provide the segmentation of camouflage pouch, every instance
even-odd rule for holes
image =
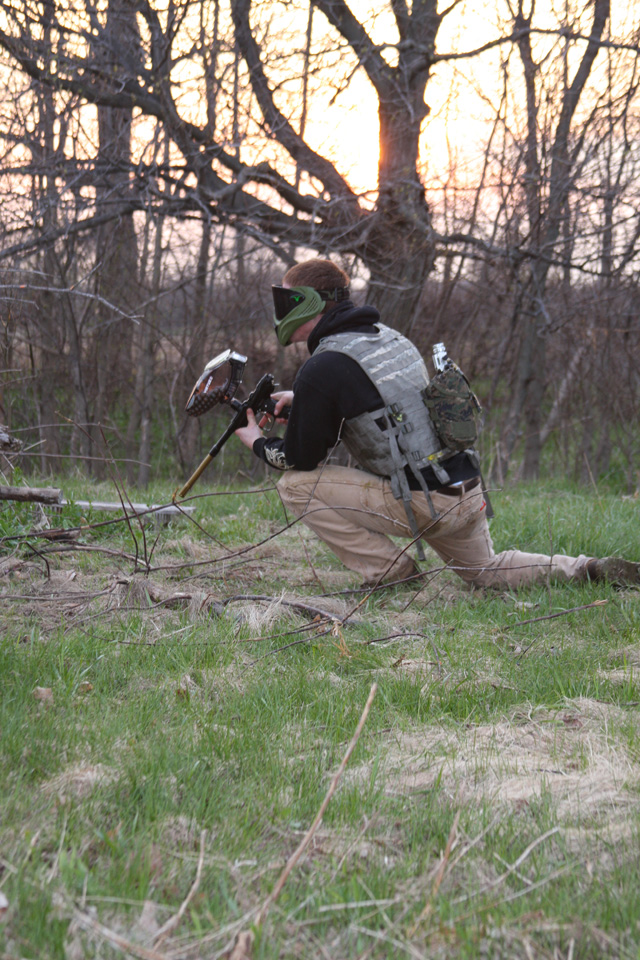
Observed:
[[[473,447],[479,432],[482,410],[480,404],[464,374],[455,364],[449,361],[445,370],[439,371],[422,391],[422,398],[428,410],[437,434],[444,447],[454,451],[461,451]]]

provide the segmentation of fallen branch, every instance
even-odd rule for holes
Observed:
[[[356,746],[367,718],[377,690],[377,684],[373,683],[360,719],[338,769],[332,779],[327,792],[312,824],[297,848],[287,862],[271,893],[266,899],[256,915],[254,923],[256,927],[262,924],[271,906],[275,903],[285,884],[288,877],[306,849],[320,826],[325,812],[336,790],[345,768]],[[252,931],[241,931],[237,936],[232,950],[230,954],[230,958],[250,957],[250,953],[254,939]]]
[[[22,502],[36,502],[48,504],[60,504],[62,500],[62,493],[60,489],[52,488],[43,488],[15,487],[0,485],[0,500],[6,500]]]

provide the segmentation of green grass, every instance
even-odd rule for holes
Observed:
[[[381,590],[334,635],[291,608],[238,598],[249,594],[290,597],[345,614],[359,601],[354,578],[298,525],[280,534],[284,516],[275,492],[196,499],[198,527],[184,520],[145,530],[151,572],[126,558],[145,549],[139,526],[122,524],[84,528],[77,542],[112,552],[69,552],[42,555],[43,540],[4,541],[4,557],[19,561],[2,579],[2,637],[0,651],[0,891],[9,903],[0,920],[0,954],[10,958],[120,957],[105,929],[134,945],[169,957],[220,957],[238,931],[247,928],[314,818],[356,726],[373,681],[379,687],[360,740],[310,848],[294,869],[256,938],[253,957],[637,957],[639,948],[640,828],[640,592],[579,584],[534,587],[514,593],[469,593],[447,572],[422,589]],[[640,561],[635,501],[549,485],[496,493],[495,548],[625,555]],[[194,881],[204,832],[201,884],[170,937],[153,947],[153,931],[178,911]],[[3,537],[27,533],[33,528],[29,507],[13,506],[0,513]],[[594,602],[607,604],[521,626],[517,623]],[[51,525],[77,526],[81,519],[71,507]],[[168,492],[159,487],[131,499],[166,502]],[[46,701],[34,697],[36,687],[51,691]],[[115,498],[106,486],[91,495]],[[79,479],[71,494],[84,495]],[[85,517],[93,525],[109,516]]]

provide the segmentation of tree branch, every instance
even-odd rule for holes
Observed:
[[[357,198],[349,186],[331,163],[311,149],[295,131],[289,122],[276,105],[264,71],[259,49],[252,33],[249,19],[251,4],[251,0],[232,0],[232,13],[237,42],[249,69],[252,88],[269,129],[296,162],[300,166],[320,181],[334,198],[342,198],[351,202],[357,208]]]
[[[360,22],[356,18],[343,0],[310,0],[319,9],[353,49],[371,82],[379,93],[384,93],[393,82],[393,69],[386,62]]]

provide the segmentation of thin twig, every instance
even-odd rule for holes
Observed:
[[[325,591],[325,586],[321,580],[310,558],[308,549],[303,537],[301,535],[298,531],[300,541],[304,552],[307,564],[311,570],[314,578],[319,585],[322,590]]]
[[[386,943],[402,950],[415,960],[425,960],[426,955],[411,944],[392,937],[386,933],[381,931],[371,929],[357,925],[352,925],[349,929],[357,933],[361,933],[372,938],[377,941]]]
[[[332,779],[327,792],[312,824],[299,845],[287,862],[271,893],[266,899],[256,914],[254,925],[258,926],[262,924],[271,906],[275,903],[285,884],[288,877],[308,846],[319,827],[329,803],[334,794],[346,766],[356,746],[367,718],[377,690],[377,684],[373,683],[364,708],[357,726],[338,769]],[[249,950],[253,942],[253,934],[249,931],[241,931],[236,938],[235,946],[244,948],[245,952]],[[232,949],[231,956],[235,955]],[[241,955],[236,951],[236,956]]]
[[[369,828],[370,828],[377,822],[379,815],[379,811],[376,811],[371,819],[364,818],[365,821],[355,840],[348,846],[334,870],[332,874],[328,885],[333,882],[340,871],[344,862],[351,851],[360,841]],[[322,908],[320,908],[320,912],[322,912]]]
[[[240,601],[259,601],[268,602],[274,604],[281,604],[311,615],[315,617],[320,616],[325,619],[340,622],[340,618],[336,615],[328,611],[304,603],[300,601],[287,600],[282,597],[277,597],[265,595],[247,594],[241,594],[232,596],[221,601],[224,607],[233,602]]]
[[[417,602],[422,592],[429,586],[445,571],[451,568],[447,565],[424,572],[421,576],[425,577],[430,574],[432,574],[429,580],[424,583],[411,597],[401,612],[405,613],[411,605]],[[447,587],[446,580],[441,587],[437,590],[435,594],[424,601],[420,607],[420,611],[437,600]]]
[[[181,515],[188,520],[201,532],[218,546],[230,553],[230,548],[226,546],[223,542],[219,540],[214,536],[192,516],[185,511],[182,504],[176,501],[173,501],[173,505],[179,510]]]
[[[273,890],[260,909],[256,917],[256,925],[261,924],[269,909],[279,895],[289,875],[304,852],[322,822],[323,816],[343,774],[345,768],[354,750],[366,721],[377,690],[377,684],[373,683],[368,698],[357,726],[338,769],[332,778],[329,788],[312,824],[296,850],[289,859]]]
[[[450,857],[456,837],[458,824],[460,816],[460,810],[458,810],[455,815],[444,851],[439,865],[426,903],[417,920],[407,932],[408,937],[412,937],[423,922],[430,915],[433,905],[433,901],[441,885]]]
[[[418,536],[413,538],[393,560],[388,566],[386,570],[381,574],[376,585],[367,591],[365,595],[342,619],[342,624],[346,623],[364,604],[369,598],[373,592],[382,586],[386,587],[422,578],[429,573],[439,573],[443,569],[456,569],[447,564],[443,568],[433,571],[424,571],[399,580],[383,584],[382,582],[387,573],[391,570],[400,557],[404,556],[410,548],[424,536],[434,525],[453,511],[457,506],[457,502],[439,516],[437,521],[433,520]],[[361,512],[357,508],[346,508]]]
[[[289,643],[274,650],[268,652],[248,663],[245,669],[247,669],[253,666],[260,661],[268,657],[281,652],[294,646],[309,642],[314,637],[319,638],[330,634],[331,630],[327,629],[321,633],[303,637]]]
[[[73,542],[66,541],[59,544],[53,544],[40,552],[43,554],[48,554],[70,552],[91,552],[100,553],[133,562],[137,559],[134,556],[123,551],[118,551],[103,547]]]
[[[370,691],[359,721],[340,764],[332,779],[324,799],[321,804],[313,822],[296,848],[289,858],[273,889],[258,911],[254,923],[256,927],[261,925],[269,910],[276,901],[280,895],[289,875],[311,842],[321,823],[327,808],[336,790],[349,759],[355,748],[370,711],[378,686],[375,682]],[[249,930],[241,930],[236,937],[229,956],[229,960],[249,957],[254,938],[253,931]]]
[[[157,932],[153,939],[154,946],[160,945],[166,938],[171,933],[176,929],[182,918],[187,908],[195,895],[199,887],[203,868],[206,830],[202,830],[200,837],[200,850],[195,879],[185,899],[178,910],[176,914],[169,918]]]
[[[505,631],[510,630],[523,625],[529,624],[557,618],[571,613],[588,609],[595,607],[600,607],[606,605],[608,601],[605,599],[601,599],[588,604],[572,608],[552,614],[517,622],[505,627]],[[527,653],[540,638],[538,635],[519,655],[517,659],[519,659]]]
[[[503,813],[499,812],[494,817],[484,829],[472,839],[467,842],[451,863],[450,869],[453,869],[461,859],[467,855],[493,828],[497,822],[501,819]]]
[[[68,812],[65,817],[58,848],[54,862],[47,877],[46,882],[48,885],[55,877],[58,870],[68,823]]]
[[[3,602],[26,601],[34,601],[59,604],[62,601],[71,601],[75,602],[79,601],[94,600],[103,596],[107,596],[113,592],[113,588],[109,588],[105,590],[90,594],[85,594],[63,593],[46,596],[42,595],[9,595],[5,594],[2,598]]]
[[[591,603],[571,608],[555,613],[521,621],[506,626],[504,630],[510,630],[523,625],[543,621],[560,617],[568,614],[574,612],[585,610],[590,608],[603,606],[608,603],[608,599],[600,599]]]
[[[74,919],[85,929],[89,929],[96,933],[127,956],[137,957],[141,960],[167,960],[166,955],[131,942],[103,925],[89,915],[76,908],[74,912]]]
[[[367,645],[400,639],[423,639],[428,640],[429,638],[426,634],[414,632],[400,632],[402,633],[388,635],[383,637],[375,638],[370,640],[364,641],[364,645]]]
[[[140,550],[137,538],[134,532],[132,522],[125,505],[125,498],[130,507],[139,526],[142,539],[144,564],[149,572],[148,553],[143,520],[136,514],[133,505],[122,480],[117,465],[114,460],[105,434],[101,424],[99,426],[100,433],[102,437],[103,443],[109,455],[110,461],[107,462],[107,466],[112,466],[111,478],[113,482],[125,516],[125,521],[134,544],[136,560],[134,566],[137,568],[139,564],[139,554]]]
[[[46,578],[50,580],[51,578],[51,570],[50,565],[48,561],[44,555],[44,551],[38,551],[33,544],[28,544],[29,549],[44,562],[47,571]]]
[[[483,895],[503,884],[521,865],[538,846],[560,831],[560,827],[555,826],[538,837],[529,844],[512,865],[502,874],[489,883],[479,891],[476,891],[472,894],[466,894],[453,900],[452,904],[462,903],[480,895]],[[526,890],[534,890],[536,885],[532,885]]]
[[[590,463],[585,451],[584,458],[591,483],[593,487],[601,514],[604,519],[605,511],[602,499],[597,484],[593,475]]]

